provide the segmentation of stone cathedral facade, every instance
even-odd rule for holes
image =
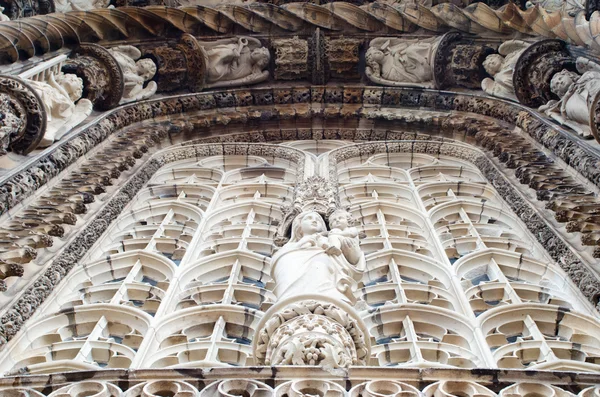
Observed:
[[[471,1],[419,0],[288,1],[284,0],[0,0],[0,397],[492,397],[600,397],[600,4],[594,0]]]

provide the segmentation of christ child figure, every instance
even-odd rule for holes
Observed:
[[[330,215],[329,220],[330,230],[328,234],[328,241],[330,248],[328,249],[328,253],[334,255],[338,255],[342,254],[344,240],[349,239],[354,240],[358,245],[358,228],[350,226],[351,214],[342,209],[338,209]]]

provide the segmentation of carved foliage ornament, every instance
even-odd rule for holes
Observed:
[[[276,306],[269,310],[265,316],[267,320],[255,339],[254,354],[259,363],[267,365],[313,365],[320,366],[326,369],[346,368],[352,365],[365,365],[369,355],[370,347],[360,324],[348,311],[353,311],[350,307],[346,311],[336,304],[314,300],[305,300]]]

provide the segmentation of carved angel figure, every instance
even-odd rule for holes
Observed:
[[[344,232],[340,229],[331,240],[325,236],[326,228],[324,220],[317,212],[307,211],[298,215],[294,220],[292,226],[292,238],[272,258],[272,272],[276,285],[274,293],[280,300],[293,296],[312,293],[332,297],[352,304],[356,301],[353,294],[365,268],[365,262],[364,255],[360,249],[357,237],[345,237],[344,233],[350,236],[354,234],[351,228],[344,227]],[[337,225],[343,227],[343,221],[333,221]],[[341,216],[346,217],[345,211]]]
[[[135,47],[130,45],[124,45],[108,49],[119,64],[123,73],[125,86],[123,96],[120,102],[122,104],[145,99],[154,95],[157,89],[157,85],[155,81],[150,81],[156,73],[157,69],[156,64],[150,59],[141,59],[141,51]]]
[[[400,85],[426,87],[433,87],[433,60],[440,38],[435,37],[430,39],[418,39],[414,40],[379,38],[372,40],[366,54],[366,62],[367,66],[366,73],[371,81],[385,85]]]
[[[577,69],[582,75],[567,70],[563,70],[552,77],[550,87],[551,91],[558,96],[560,100],[551,100],[547,104],[540,107],[539,109],[562,124],[568,126],[579,133],[582,137],[591,137],[590,122],[590,110],[593,105],[594,98],[600,90],[600,65],[590,61],[585,58],[579,57],[576,61],[576,65]]]
[[[47,113],[47,125],[45,134],[39,146],[44,147],[51,145],[54,141],[59,139],[66,133],[74,127],[79,124],[91,113],[93,105],[92,102],[85,98],[81,99],[83,92],[83,83],[82,79],[73,74],[67,74],[62,73],[55,75],[51,74],[46,82],[40,81],[27,81],[37,92],[41,98]]]
[[[270,54],[267,48],[261,46],[260,42],[256,39],[245,37],[236,38],[201,43],[206,53],[208,59],[207,72],[207,87],[216,87],[241,85],[258,83],[267,79],[269,75],[269,71],[264,71],[270,60]]]
[[[585,11],[585,5],[583,1],[577,0],[529,0],[526,4],[527,9],[535,7],[537,5],[541,8],[548,12],[564,11],[564,13],[570,16],[574,16],[580,11]]]
[[[519,57],[530,44],[520,40],[510,40],[503,43],[498,49],[499,54],[492,54],[487,56],[483,64],[485,70],[493,78],[485,78],[482,82],[482,90],[488,94],[493,96],[517,101],[513,84],[513,75],[515,66]]]

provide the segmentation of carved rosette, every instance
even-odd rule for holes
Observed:
[[[124,81],[122,72],[117,62],[107,49],[99,45],[91,43],[87,43],[81,45],[73,51],[71,58],[67,60],[62,68],[63,73],[71,73],[76,75],[82,79],[83,83],[83,93],[82,97],[90,100],[98,110],[108,110],[117,106],[122,97],[124,88]]]
[[[318,366],[328,369],[346,368],[352,365],[365,365],[370,353],[370,347],[366,329],[356,312],[348,305],[341,302],[333,302],[332,298],[320,297],[311,300],[308,296],[299,296],[278,303],[268,310],[258,327],[259,333],[254,342],[254,354],[259,364],[270,365],[303,365]]]
[[[552,99],[558,99],[550,90],[550,83],[553,75],[565,69],[576,72],[576,67],[575,60],[568,51],[564,41],[551,39],[553,40],[543,40],[533,44],[524,51],[520,56],[515,66],[513,77],[513,85],[515,90],[515,94],[519,102],[529,107],[536,108],[545,104]]]
[[[0,121],[0,130],[4,136],[0,137],[2,144],[1,150],[5,151],[8,148],[17,153],[26,154],[35,149],[43,137],[46,129],[46,112],[41,99],[34,89],[22,80],[16,77],[0,75],[0,92],[2,102],[0,106],[3,113],[3,117]]]
[[[276,80],[295,80],[307,78],[309,73],[308,62],[308,57],[309,49],[307,40],[300,39],[297,37],[291,38],[273,40],[271,44],[275,51],[275,67],[274,76]]]

